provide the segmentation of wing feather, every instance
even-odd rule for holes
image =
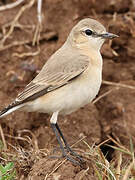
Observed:
[[[16,100],[16,102],[26,102],[31,100],[58,88],[70,82],[70,81],[78,76],[84,72],[87,68],[89,64],[89,60],[87,56],[83,55],[76,55],[76,53],[73,53],[71,57],[66,56],[66,54],[61,57],[64,58],[60,60],[62,61],[54,60],[56,59],[55,54],[49,60],[49,62],[47,62],[40,72],[26,87],[18,96]],[[66,57],[66,61],[65,59]]]

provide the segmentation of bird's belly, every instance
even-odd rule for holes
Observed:
[[[99,78],[95,80],[94,78],[86,79],[82,81],[76,81],[76,83],[74,83],[70,89],[70,93],[67,94],[65,101],[65,107],[62,109],[61,114],[69,114],[89,103],[93,100],[98,93],[101,83],[101,81],[100,76]]]
[[[29,111],[37,111],[47,113],[52,113],[58,111],[59,111],[60,114],[69,114],[72,112],[89,103],[94,99],[98,92],[101,84],[101,77],[99,72],[98,76],[92,78],[88,77],[83,78],[83,76],[81,76],[81,78],[76,79],[72,81],[68,84],[55,90],[50,92],[39,98],[35,100],[29,104],[27,105],[31,105],[26,109],[29,109]]]
[[[73,112],[81,107],[82,107],[87,104],[91,102],[95,97],[97,94],[99,90],[99,85],[97,88],[97,85],[95,86],[94,84],[96,84],[95,82],[93,85],[94,86],[91,86],[92,84],[91,85],[89,84],[79,85],[74,87],[74,88],[73,90],[73,86],[70,91],[71,91],[71,93],[66,95],[66,98],[64,102],[64,105],[60,113],[61,114],[71,114],[69,113]]]

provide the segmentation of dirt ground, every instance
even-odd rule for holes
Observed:
[[[35,30],[37,23],[37,5],[36,3],[24,11],[16,23],[13,31],[3,44],[3,38],[9,30],[11,23],[22,7],[31,2],[29,0],[17,7],[0,12],[0,101],[0,110],[8,105],[27,84],[34,78],[48,58],[63,44],[74,24],[85,17],[90,17],[96,19],[105,25],[108,31],[119,35],[120,37],[111,41],[107,41],[102,48],[102,55],[104,60],[103,73],[103,83],[99,94],[97,98],[100,97],[94,104],[90,104],[66,117],[59,117],[59,124],[69,144],[75,144],[75,150],[87,159],[84,153],[90,151],[84,141],[91,146],[98,145],[109,138],[112,138],[120,142],[123,146],[129,148],[129,140],[131,136],[135,145],[135,127],[134,123],[135,117],[135,39],[135,4],[133,0],[96,0],[45,0],[42,6],[42,29],[40,34],[39,45],[33,45],[33,41]],[[78,167],[67,161],[63,162],[63,159],[50,159],[49,156],[58,145],[49,123],[50,115],[35,113],[15,112],[1,119],[1,124],[7,145],[7,151],[19,151],[19,149],[25,149],[25,157],[16,164],[17,170],[17,175],[18,179],[45,180],[43,179],[54,180],[82,180],[97,180],[90,157],[86,162],[86,167],[82,168]],[[102,152],[107,155],[107,160],[112,161],[115,157],[115,151],[103,145],[100,146]],[[109,140],[107,144],[114,145],[113,141]],[[7,0],[5,5],[13,1]],[[0,5],[4,5],[3,2],[1,0]],[[17,146],[18,150],[13,148]],[[59,166],[62,161],[63,163]]]

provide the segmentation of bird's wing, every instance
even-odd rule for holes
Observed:
[[[60,87],[64,85],[65,85],[78,76],[84,72],[87,68],[89,64],[89,62],[88,57],[84,55],[80,55],[78,56],[73,54],[69,57],[64,55],[61,56],[61,60],[61,61],[57,59],[57,63],[55,60],[55,56],[47,62],[40,72],[26,87],[18,96],[16,99],[16,103],[17,102],[20,104],[19,102],[27,102],[35,99],[43,95]],[[66,58],[66,60],[64,59],[62,59],[62,58]]]

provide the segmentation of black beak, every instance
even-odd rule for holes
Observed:
[[[118,35],[106,32],[106,33],[100,35],[102,38],[107,39],[111,39],[119,37]]]

